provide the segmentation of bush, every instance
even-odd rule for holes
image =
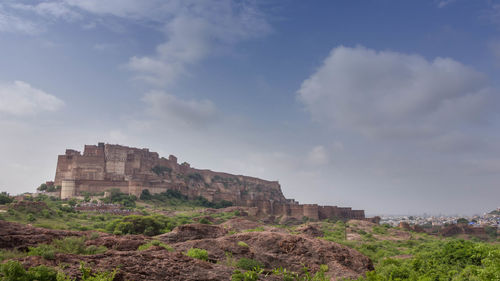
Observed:
[[[208,254],[207,250],[203,249],[196,248],[193,248],[189,249],[186,255],[190,257],[206,261],[208,260]]]
[[[162,242],[157,240],[154,240],[142,245],[138,247],[139,252],[140,251],[143,251],[148,249],[154,246],[159,246],[165,248],[165,249],[170,252],[175,250],[170,246]]]
[[[200,219],[199,222],[201,224],[211,224],[211,221],[204,217]]]
[[[3,262],[1,261],[12,259],[24,257],[28,254],[27,253],[16,250],[10,250],[0,249],[0,262]]]
[[[27,219],[29,222],[33,222],[37,220],[36,219],[33,214],[31,214],[31,213],[27,215]]]
[[[372,232],[376,234],[380,234],[383,235],[388,234],[387,228],[386,228],[382,226],[375,226],[372,228]]]
[[[250,246],[248,244],[242,241],[238,241],[237,244],[238,246],[247,248]]]
[[[54,259],[56,251],[55,247],[51,245],[44,244],[40,244],[36,247],[29,247],[28,255],[31,256],[40,256],[44,258],[45,259],[50,260]]]
[[[7,204],[12,202],[13,200],[9,195],[9,194],[5,192],[1,192],[0,195],[0,205],[2,205]]]
[[[97,246],[93,245],[87,246],[85,244],[85,237],[68,237],[58,240],[54,240],[51,245],[41,244],[36,247],[30,247],[29,250],[28,255],[33,256],[41,256],[46,259],[54,259],[55,253],[61,253],[81,255],[89,255],[103,253],[107,251],[107,248],[104,246]]]
[[[40,266],[29,268],[27,272],[22,265],[17,261],[8,261],[7,263],[0,265],[0,280],[5,281],[29,281],[33,280],[40,281],[57,281],[57,277],[58,273],[54,269],[44,266]]]
[[[108,198],[104,198],[102,201],[106,203],[113,203],[122,205],[126,207],[133,208],[136,206],[135,200],[136,202],[137,198],[135,195],[130,195],[123,193],[118,189],[115,188],[110,190],[110,195]]]
[[[242,258],[237,262],[236,266],[239,268],[246,270],[259,270],[259,269],[264,266],[259,262],[255,260],[247,258]]]
[[[251,270],[247,271],[243,273],[241,271],[237,270],[235,270],[232,275],[231,278],[232,281],[256,281],[260,278],[259,277],[260,272],[258,272]]]

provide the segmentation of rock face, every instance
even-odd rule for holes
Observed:
[[[464,224],[452,224],[442,228],[439,232],[439,236],[440,235],[447,237],[464,234],[469,235],[475,236],[482,239],[486,239],[489,237],[488,236],[483,227],[472,227],[468,225]]]
[[[199,224],[185,224],[177,227],[173,230],[171,232],[158,236],[159,239],[165,242],[169,243],[178,242],[182,242],[190,240],[194,240],[206,238],[216,238],[227,234],[227,230],[221,227],[215,225]]]
[[[187,163],[178,164],[176,156],[170,155],[168,159],[159,156],[159,154],[148,150],[118,145],[100,143],[96,145],[85,145],[83,153],[75,150],[68,149],[64,155],[59,155],[58,159],[54,185],[61,186],[61,198],[64,199],[82,195],[83,192],[98,193],[115,188],[123,192],[139,196],[146,188],[151,194],[164,192],[168,190],[176,190],[191,198],[201,196],[213,202],[227,200],[238,206],[255,207],[259,215],[284,216],[300,220],[304,217],[315,220],[331,218],[352,219],[364,219],[364,210],[353,210],[347,207],[327,206],[320,206],[316,204],[299,204],[294,200],[285,198],[277,181],[268,181],[252,177],[202,170],[193,168]]]
[[[209,259],[221,262],[227,259],[227,253],[231,253],[233,259],[239,259],[244,257],[259,261],[267,269],[271,269],[286,265],[285,267],[289,270],[300,272],[304,266],[308,267],[312,272],[316,272],[322,264],[328,265],[329,269],[327,275],[336,279],[343,278],[356,278],[368,271],[373,269],[373,265],[370,259],[356,251],[336,243],[310,237],[303,235],[293,235],[285,233],[262,231],[264,232],[252,232],[240,233],[229,236],[224,236],[217,238],[209,238],[176,243],[172,245],[177,251],[186,251],[191,248],[199,248],[206,249],[209,255]],[[244,242],[243,247],[241,242]]]
[[[109,251],[103,254],[85,256],[81,256],[66,254],[56,254],[55,259],[50,261],[37,257],[28,257],[22,260],[24,266],[36,266],[42,264],[50,266],[55,266],[62,264],[67,266],[64,271],[73,278],[77,278],[81,276],[79,269],[80,261],[88,264],[92,264],[92,269],[98,271],[110,271],[119,268],[115,281],[136,280],[149,280],[153,281],[158,280],[193,281],[208,281],[231,280],[232,269],[225,266],[202,261],[191,258],[181,253],[175,253],[169,252],[164,249],[155,248],[150,250],[141,252],[133,251]]]
[[[264,231],[260,232],[247,232],[229,235],[223,226],[195,224],[179,227],[169,235],[161,235],[154,238],[172,245],[176,252],[170,252],[162,247],[153,247],[144,251],[138,251],[137,247],[141,244],[147,243],[150,238],[137,235],[116,236],[99,232],[100,237],[91,240],[89,232],[51,230],[2,221],[0,221],[0,249],[22,249],[42,243],[49,243],[53,240],[71,236],[88,236],[87,245],[104,245],[109,248],[105,253],[93,255],[55,254],[54,259],[49,260],[36,256],[30,256],[19,259],[27,267],[42,265],[58,267],[73,278],[79,279],[81,275],[79,268],[81,261],[91,266],[93,271],[111,271],[118,269],[116,281],[133,280],[185,280],[189,281],[200,280],[230,280],[234,269],[228,262],[228,252],[234,261],[244,257],[259,261],[267,272],[278,267],[283,267],[290,271],[301,272],[305,265],[313,274],[325,263],[329,269],[326,274],[335,280],[343,278],[356,278],[373,269],[373,265],[370,259],[356,251],[339,244],[303,235]],[[184,255],[192,247],[208,250],[209,261],[201,261]],[[262,274],[259,280],[282,280],[275,276]],[[186,241],[186,236],[193,240]]]
[[[0,249],[10,249],[27,250],[28,247],[35,246],[42,243],[51,243],[52,240],[59,239],[70,236],[83,236],[82,232],[58,230],[53,230],[41,228],[37,228],[15,223],[7,222],[0,219]]]
[[[31,247],[41,244],[49,244],[54,240],[72,236],[74,237],[89,236],[91,232],[56,230],[34,227],[17,223],[7,222],[0,219],[0,249],[15,249],[24,251]],[[141,235],[136,235],[116,236],[104,233],[100,233],[99,237],[95,239],[86,242],[87,245],[105,246],[109,249],[114,249],[120,251],[126,251],[135,250],[141,245],[147,242],[151,238]]]

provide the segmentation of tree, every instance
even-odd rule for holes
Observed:
[[[457,220],[457,224],[467,224],[470,222],[466,219],[464,218],[460,218],[458,219]]]
[[[7,203],[11,203],[13,201],[12,199],[7,192],[1,192],[0,195],[0,205],[7,204]]]
[[[40,185],[37,189],[39,191],[46,191],[48,188],[47,184],[44,183]]]

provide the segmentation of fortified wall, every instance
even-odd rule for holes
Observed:
[[[321,206],[314,204],[300,205],[292,199],[285,199],[278,181],[268,181],[252,177],[202,170],[193,168],[187,163],[179,164],[177,158],[171,154],[168,158],[161,157],[155,152],[151,152],[147,149],[141,149],[118,145],[100,143],[96,145],[85,145],[83,153],[75,150],[67,149],[64,155],[59,155],[54,183],[61,186],[61,200],[81,195],[86,192],[93,194],[116,188],[122,192],[139,196],[145,188],[152,194],[164,192],[168,190],[176,190],[192,199],[201,196],[213,202],[225,200],[240,206],[256,207],[261,215],[287,216],[299,219],[306,217],[314,220],[331,218],[356,219],[365,219],[364,211],[334,206]]]

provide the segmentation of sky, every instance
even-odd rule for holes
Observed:
[[[303,203],[344,206],[365,210],[368,215],[389,214],[480,214],[500,206],[500,13],[500,0],[353,0],[349,1],[249,0],[52,0],[40,1],[0,0],[0,190],[15,194],[34,191],[39,184],[54,178],[57,159],[67,148],[82,150],[84,144],[110,143],[150,149],[166,157],[171,154],[195,167],[278,180],[285,196]]]

